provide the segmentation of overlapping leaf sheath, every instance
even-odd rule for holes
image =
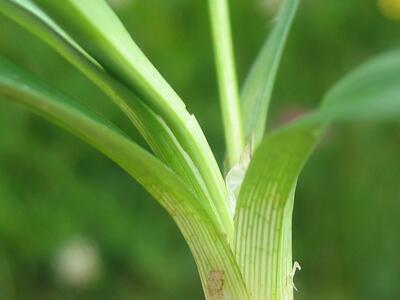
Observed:
[[[390,120],[400,121],[400,51],[395,51],[376,58],[357,69],[334,86],[327,94],[321,108],[301,119],[271,133],[263,140],[255,153],[241,188],[235,218],[235,252],[240,269],[241,269],[252,299],[293,299],[291,229],[294,194],[298,177],[302,168],[327,125],[333,121]]]

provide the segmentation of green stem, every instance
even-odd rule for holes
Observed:
[[[234,59],[234,54],[232,42],[232,36],[230,27],[229,10],[227,0],[209,0],[209,6],[213,36],[214,47],[217,71],[222,112],[227,148],[227,153],[229,166],[231,167],[239,161],[244,145],[244,138],[237,82]]]

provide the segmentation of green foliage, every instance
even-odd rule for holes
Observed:
[[[300,0],[289,0],[283,2],[279,13],[276,17],[275,23],[273,28],[265,42],[249,74],[246,79],[242,92],[243,112],[245,132],[249,143],[257,147],[263,137],[265,128],[269,104],[273,89],[274,84],[280,61],[289,32],[292,23],[299,4]]]
[[[129,118],[149,145],[155,156],[150,154],[107,122],[102,121],[94,114],[77,106],[63,94],[35,79],[3,60],[0,65],[0,92],[6,99],[17,101],[75,134],[108,156],[145,187],[174,219],[190,248],[196,262],[207,299],[293,299],[292,242],[292,214],[295,188],[300,171],[329,123],[333,121],[376,120],[397,120],[400,113],[400,53],[396,51],[380,56],[361,67],[342,80],[327,93],[323,103],[319,109],[283,127],[272,131],[262,140],[269,103],[282,51],[298,4],[296,0],[284,0],[275,25],[246,81],[242,95],[243,117],[237,100],[233,56],[229,27],[228,8],[225,1],[210,2],[214,38],[227,145],[229,165],[233,167],[229,174],[238,176],[240,191],[237,206],[234,197],[227,197],[227,192],[215,159],[197,121],[187,112],[184,104],[134,42],[106,2],[66,0],[62,4],[43,0],[35,1],[41,8],[26,0],[0,0],[0,11],[36,34],[66,58],[106,93],[110,98]],[[243,151],[242,130],[247,136],[252,151]],[[247,172],[244,158],[254,152]],[[239,132],[234,127],[241,126],[241,117],[245,122]],[[228,176],[226,185],[230,188],[232,176]],[[219,45],[219,34],[225,37]],[[240,188],[240,178],[244,175],[244,181]],[[239,192],[228,190],[230,196]],[[232,144],[237,133],[239,140]],[[234,217],[231,210],[236,207]]]
[[[396,51],[377,58],[356,70],[341,81],[328,93],[322,106],[319,110],[269,134],[257,150],[244,180],[239,199],[235,218],[236,232],[235,252],[251,294],[256,299],[293,299],[292,266],[292,235],[291,230],[295,188],[301,170],[329,122],[334,121],[369,119],[381,120],[398,118],[400,112],[399,108],[400,94],[400,78],[396,75],[400,73],[400,52]]]
[[[186,111],[185,105],[179,97],[163,78],[142,52],[132,39],[118,18],[105,1],[63,1],[62,4],[51,1],[36,1],[87,51],[107,70],[143,98],[144,103],[148,104],[153,109],[155,114],[160,116],[170,128],[202,177],[210,195],[210,200],[215,208],[215,212],[227,234],[232,237],[232,222],[226,212],[227,206],[224,200],[225,194],[223,181],[217,164],[202,132],[195,118]]]

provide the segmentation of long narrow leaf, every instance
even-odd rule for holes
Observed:
[[[283,0],[280,10],[276,18],[273,28],[265,42],[249,74],[246,79],[241,95],[243,110],[243,119],[246,137],[255,149],[261,141],[264,134],[265,127],[269,105],[277,72],[286,40],[297,9],[299,4],[300,0]]]
[[[343,79],[328,92],[321,109],[268,135],[256,151],[241,188],[235,218],[235,253],[250,293],[253,299],[293,299],[291,232],[291,222],[294,194],[298,176],[309,155],[314,148],[327,124],[333,121],[382,120],[400,120],[400,50],[379,57],[362,66]]]
[[[58,26],[42,11],[33,3],[28,0],[0,0],[0,11],[43,40],[73,64],[106,93],[129,118],[138,129],[156,155],[170,167],[189,185],[211,213],[218,219],[218,215],[213,202],[211,201],[203,180],[193,163],[181,146],[174,135],[164,121],[159,117],[132,92],[105,72],[97,62],[92,58],[81,48]],[[222,228],[222,221],[219,219]]]
[[[358,68],[340,81],[328,92],[324,98],[320,114],[324,114],[329,118],[340,120],[373,120],[388,119],[399,120],[400,107],[399,103],[400,99],[400,50],[393,50],[394,51],[381,55]]]
[[[137,93],[168,125],[199,171],[211,196],[213,202],[230,238],[232,237],[233,223],[230,215],[224,182],[212,152],[200,127],[195,117],[187,112],[184,104],[179,97],[163,78],[131,38],[119,19],[104,0],[65,0],[61,1],[45,0],[34,0],[92,56],[107,70]]]
[[[5,60],[0,59],[0,95],[6,98],[17,102],[66,129],[97,149],[116,163],[140,183],[171,215],[187,241],[197,262],[205,293],[208,299],[221,299],[216,297],[222,295],[223,299],[248,299],[248,295],[230,247],[218,226],[187,186],[168,168],[159,160],[137,145],[107,122],[103,120],[90,111],[76,105],[66,97],[23,72]]]

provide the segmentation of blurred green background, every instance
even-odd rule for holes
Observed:
[[[74,137],[14,104],[0,99],[0,299],[202,299],[201,286],[188,248],[167,214],[137,184],[107,159]],[[294,259],[301,263],[303,270],[296,275],[297,299],[344,299],[400,299],[400,127],[395,124],[369,124],[360,123],[332,128],[307,166],[299,182],[294,217]],[[275,90],[269,126],[274,127],[288,117],[316,106],[327,88],[348,71],[375,54],[400,46],[400,23],[385,18],[374,0],[303,0],[284,55]],[[139,45],[186,102],[189,110],[196,114],[219,161],[223,161],[224,149],[206,4],[205,0],[113,0],[114,7]],[[0,15],[0,54],[109,117],[137,140],[141,141],[126,119],[109,102],[106,97],[77,71],[40,41]],[[242,81],[273,21],[266,0],[232,0],[231,5],[238,73]]]

